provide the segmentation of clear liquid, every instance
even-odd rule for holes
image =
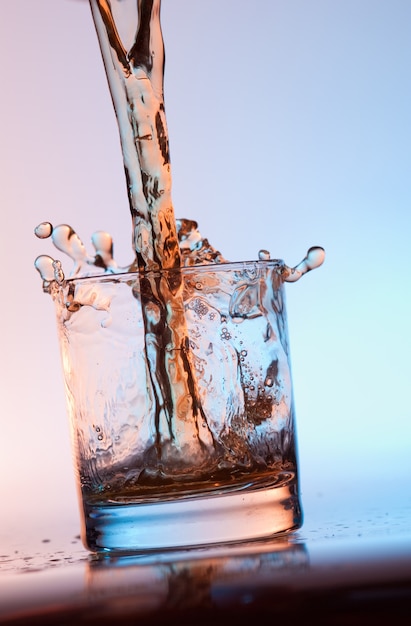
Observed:
[[[194,374],[203,409],[190,423],[170,423],[166,411],[158,413],[154,386],[162,383],[161,370],[143,358],[147,340],[141,315],[142,303],[137,274],[120,274],[67,280],[65,285],[51,289],[56,306],[66,385],[71,399],[69,406],[71,421],[77,433],[74,443],[79,461],[83,492],[104,494],[108,497],[123,490],[148,497],[155,492],[190,490],[202,483],[203,490],[215,483],[234,486],[245,481],[249,475],[270,472],[274,475],[286,467],[291,471],[295,470],[294,427],[286,319],[279,274],[280,263],[259,261],[248,263],[203,265],[182,269],[184,311]]]
[[[100,283],[75,283],[67,279],[117,275],[137,271],[137,281],[130,287],[139,310],[132,336],[138,347],[139,358],[125,375],[130,381],[138,370],[146,390],[116,427],[112,414],[107,420],[96,412],[84,433],[79,425],[86,411],[78,388],[69,407],[73,424],[83,448],[75,443],[89,537],[97,530],[91,519],[104,519],[103,507],[130,504],[176,498],[183,501],[198,493],[216,493],[221,499],[227,491],[252,490],[258,484],[282,485],[294,499],[288,509],[299,511],[296,490],[296,467],[291,384],[285,314],[278,300],[281,282],[294,282],[324,261],[324,249],[313,247],[294,269],[278,263],[270,282],[258,282],[255,275],[245,276],[229,295],[229,306],[220,301],[225,285],[213,290],[206,278],[183,279],[182,268],[226,264],[226,259],[200,234],[196,220],[175,219],[171,195],[171,170],[163,91],[164,50],[160,21],[160,0],[141,0],[136,13],[136,2],[89,0],[119,128],[132,225],[133,255],[129,266],[119,267],[113,256],[113,243],[110,234],[98,231],[92,235],[93,253],[89,253],[77,233],[65,223],[56,227],[45,221],[34,230],[39,239],[51,237],[56,248],[71,258],[73,265],[66,275],[61,261],[42,254],[34,263],[41,276],[44,290],[53,296],[59,311],[62,344],[67,329],[79,326],[83,344],[88,338],[89,310],[96,314],[105,333],[116,326],[112,293]],[[71,347],[62,347],[63,361],[68,364],[82,349],[70,335]],[[126,431],[131,429],[134,417],[142,452],[135,448],[135,440],[128,445]],[[87,398],[109,392],[90,381],[85,391]],[[76,390],[79,383],[66,372],[67,389]],[[94,365],[84,362],[75,375],[92,372]],[[292,528],[298,523],[299,512],[281,528]],[[263,262],[270,260],[270,252],[262,249],[257,256]],[[276,294],[267,305],[260,289]],[[139,410],[149,397],[150,409]],[[124,515],[118,510],[109,524]],[[137,20],[136,32],[129,26]],[[289,477],[283,486],[284,471]],[[118,380],[119,391],[125,380]]]

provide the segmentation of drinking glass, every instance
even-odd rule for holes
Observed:
[[[161,365],[169,357],[156,351],[156,337],[145,330],[141,300],[142,275],[138,273],[107,274],[66,280],[60,285],[54,281],[50,289],[55,306],[81,514],[83,543],[91,552],[119,554],[206,546],[268,538],[292,531],[302,526],[302,512],[299,493],[295,423],[287,321],[282,275],[284,264],[279,259],[194,266],[148,273],[151,281],[166,280],[182,294],[188,343],[182,356],[191,375],[192,396],[186,398],[189,409],[175,414],[166,410],[167,397]]]

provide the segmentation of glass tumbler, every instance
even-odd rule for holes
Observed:
[[[137,273],[108,274],[67,280],[60,286],[54,281],[50,290],[55,306],[81,514],[83,543],[91,552],[119,554],[206,546],[269,538],[301,527],[302,513],[299,492],[294,409],[288,334],[281,260],[258,261],[191,266],[179,270],[156,272],[154,279],[164,279],[180,285],[187,336],[186,362],[192,371],[193,390],[192,409],[182,420],[167,414],[161,401],[162,369],[157,370],[151,344],[157,340],[145,331],[142,309],[141,276]]]

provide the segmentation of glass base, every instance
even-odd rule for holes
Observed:
[[[139,503],[91,502],[84,502],[85,528],[83,534],[83,541],[87,549],[95,553],[129,554],[172,549],[182,549],[203,547],[217,544],[265,539],[300,528],[302,524],[302,514],[295,475],[287,472],[283,479],[270,486],[254,486],[231,492],[210,496],[183,498],[146,504]]]

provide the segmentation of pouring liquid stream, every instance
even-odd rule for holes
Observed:
[[[177,456],[181,462],[181,450],[190,449],[186,464],[191,465],[194,456],[199,467],[202,457],[206,461],[218,446],[198,392],[185,317],[180,268],[189,265],[226,262],[225,258],[202,237],[194,220],[175,218],[171,195],[171,171],[168,136],[163,93],[164,49],[160,20],[160,0],[138,0],[138,26],[130,47],[123,44],[120,26],[135,21],[136,3],[104,0],[89,0],[119,129],[131,217],[135,258],[128,268],[119,267],[113,257],[113,244],[109,233],[98,231],[92,235],[95,254],[89,255],[79,236],[70,226],[63,224],[54,228],[49,222],[42,223],[34,231],[39,238],[51,237],[56,248],[71,257],[73,264],[70,277],[137,271],[139,278],[139,293],[143,320],[146,372],[155,406],[154,417],[156,437],[155,448],[158,467],[166,467]],[[319,247],[313,247],[299,264],[293,268],[282,265],[281,276],[283,281],[294,282],[307,272],[322,264],[325,252]],[[66,278],[60,261],[42,255],[36,259],[35,265],[43,280],[44,289],[48,291],[53,281],[62,285]],[[73,314],[82,304],[71,299],[66,302],[67,310]],[[261,249],[258,255],[260,260],[270,260],[270,252]]]

